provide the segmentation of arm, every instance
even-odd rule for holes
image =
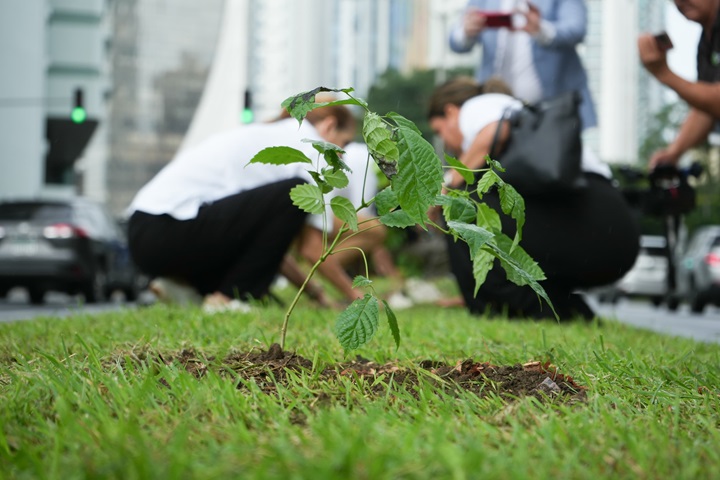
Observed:
[[[638,48],[640,59],[647,70],[662,83],[673,90],[694,109],[701,111],[714,118],[720,119],[720,83],[699,82],[695,83],[688,81],[674,73],[669,67],[667,63],[666,53],[660,50],[653,35],[645,34],[638,37]]]
[[[485,17],[478,14],[478,9],[472,7],[468,7],[460,21],[455,24],[450,33],[449,40],[449,45],[451,50],[457,53],[465,53],[470,52],[478,41],[478,36],[484,28],[485,24]]]
[[[489,155],[499,122],[495,121],[482,128],[473,141],[468,149],[461,154],[459,160],[466,166],[471,169],[478,169],[485,166],[485,156]],[[501,151],[509,136],[510,128],[507,122],[503,122],[498,140],[498,147],[497,151]],[[455,189],[464,182],[462,177],[456,170],[451,170],[451,178],[447,185]]]
[[[666,148],[655,153],[650,160],[649,165],[651,169],[660,164],[677,164],[680,158],[686,151],[699,143],[707,137],[712,129],[714,122],[713,117],[704,112],[696,109],[692,109],[681,127],[675,140]]]
[[[553,19],[543,18],[538,8],[532,3],[528,4],[528,10],[525,14],[527,22],[523,30],[531,34],[538,44],[547,48],[561,48],[574,47],[584,40],[587,29],[587,8],[584,0],[566,0],[560,2],[557,13],[557,18]]]

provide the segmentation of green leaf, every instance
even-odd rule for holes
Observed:
[[[415,123],[403,116],[395,112],[389,112],[386,116],[394,121],[397,126],[413,130],[420,135],[422,135],[422,133],[417,127]]]
[[[350,200],[344,197],[333,197],[330,203],[334,215],[342,221],[348,224],[352,231],[358,231],[358,217],[355,208]]]
[[[420,135],[415,130],[400,125],[397,131],[400,154],[398,165],[398,173],[392,180],[393,191],[397,194],[401,208],[418,224],[424,228],[426,223],[428,210],[440,193],[443,179],[442,165],[433,147]]]
[[[488,167],[496,171],[503,172],[505,172],[505,169],[499,161],[493,159],[488,155],[485,156],[485,161]]]
[[[351,99],[338,100],[330,102],[315,103],[315,95],[322,92],[342,92],[349,95],[353,90],[352,88],[339,89],[335,89],[323,87],[317,87],[315,89],[292,96],[282,102],[282,107],[288,111],[290,115],[301,123],[307,114],[315,108],[332,105],[344,105],[353,104],[363,106],[365,109],[368,105],[363,101],[351,98]]]
[[[389,227],[404,228],[410,227],[416,225],[416,221],[409,216],[408,216],[406,212],[402,210],[396,210],[387,214],[386,214],[379,217],[380,222],[385,225]]]
[[[501,207],[504,213],[510,215],[516,222],[516,232],[512,248],[515,248],[519,243],[522,238],[522,231],[525,221],[525,202],[521,195],[510,184],[504,183],[499,187],[499,194]]]
[[[473,275],[475,282],[474,295],[477,295],[480,287],[486,280],[488,272],[493,268],[494,255],[487,251],[482,249],[472,255],[473,269]]]
[[[476,225],[455,221],[449,221],[448,226],[451,230],[453,232],[468,244],[470,251],[472,257],[486,244],[496,236],[493,233]]]
[[[377,330],[378,326],[379,312],[379,305],[377,299],[369,294],[367,294],[361,299],[357,299],[344,311],[340,315],[337,320],[336,329],[337,336],[343,348],[347,351],[354,350],[366,344],[373,336]]]
[[[483,248],[499,259],[501,265],[505,271],[508,279],[517,285],[522,286],[527,285],[531,287],[539,297],[543,298],[548,304],[557,318],[557,314],[552,303],[544,289],[538,282],[545,279],[544,273],[539,266],[521,247],[517,246],[511,251],[513,243],[506,235],[498,235],[496,238],[496,243],[488,242]]]
[[[373,282],[369,279],[363,276],[359,275],[358,275],[354,277],[352,287],[355,288],[360,288],[368,286],[372,284]]]
[[[391,133],[386,123],[376,113],[370,112],[365,115],[362,132],[369,151],[379,167],[386,177],[390,179],[397,173],[397,164],[400,154],[397,145],[392,139]]]
[[[307,173],[315,180],[315,182],[320,189],[322,194],[326,194],[332,191],[334,188],[326,182],[324,177],[319,173],[310,169]]]
[[[305,154],[298,150],[290,147],[281,146],[280,146],[266,148],[257,153],[248,163],[248,165],[257,163],[262,164],[283,165],[295,163],[307,163],[312,164],[312,160],[308,158]]]
[[[476,202],[471,201],[470,199],[462,196],[447,195],[442,196],[443,212],[446,221],[456,221],[466,223],[475,223],[477,217],[476,206]]]
[[[340,154],[345,153],[345,151],[340,147],[334,144],[327,142],[308,139],[301,140],[306,143],[311,143],[314,148],[320,153],[322,154],[326,162],[335,170],[351,171],[348,165],[340,158]]]
[[[464,180],[467,185],[471,185],[475,183],[475,176],[473,172],[469,171],[467,167],[461,162],[453,157],[449,155],[445,154],[445,161],[452,167],[462,176]]]
[[[477,187],[477,192],[480,198],[491,189],[494,185],[502,185],[505,183],[498,175],[495,171],[491,170],[487,170],[482,176],[478,182]]]
[[[399,202],[397,196],[390,185],[377,194],[375,198],[375,202],[377,210],[379,215],[386,215],[399,206]]]
[[[501,220],[499,214],[490,206],[484,203],[477,203],[477,219],[476,221],[477,225],[494,232],[501,232],[502,228]]]
[[[387,302],[384,299],[382,302],[387,316],[388,324],[390,328],[391,332],[396,344],[396,348],[400,349],[399,348],[400,344],[400,332],[398,323],[397,318]]]
[[[325,210],[324,200],[321,188],[315,185],[303,184],[295,187],[291,190],[290,195],[294,205],[296,205],[304,211],[313,214],[323,214]]]
[[[322,174],[324,179],[330,187],[341,189],[346,187],[349,183],[349,179],[347,175],[344,171],[340,170],[336,170],[331,168],[322,169]]]

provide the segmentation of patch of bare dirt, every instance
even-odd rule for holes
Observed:
[[[344,377],[357,382],[362,382],[370,394],[382,395],[391,390],[404,389],[415,396],[416,386],[429,383],[439,390],[450,393],[468,391],[482,397],[494,395],[510,400],[521,397],[534,396],[542,401],[576,402],[586,400],[586,387],[576,383],[572,377],[562,373],[553,365],[537,361],[513,365],[494,365],[488,362],[478,362],[468,359],[452,364],[427,360],[418,363],[416,367],[402,367],[395,363],[378,364],[358,357],[355,361],[340,363],[315,373],[319,381],[330,382]],[[197,378],[203,377],[210,368],[217,368],[221,375],[238,379],[238,389],[246,389],[251,382],[268,394],[274,393],[279,385],[288,385],[288,372],[309,372],[313,370],[313,362],[292,352],[283,351],[278,344],[274,344],[267,350],[255,350],[230,354],[217,363],[213,357],[204,358],[194,349],[184,349],[173,355],[144,352],[132,355],[124,354],[121,361],[130,358],[139,362],[158,362],[169,364],[176,362]],[[165,380],[161,379],[162,384],[169,386]]]

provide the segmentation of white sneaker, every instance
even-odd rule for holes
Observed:
[[[396,310],[400,310],[409,308],[413,306],[413,301],[402,293],[398,291],[393,293],[387,298],[387,302],[391,309]]]
[[[406,280],[404,290],[409,297],[413,302],[418,304],[423,303],[432,303],[442,298],[443,296],[439,289],[432,283],[418,278],[410,278]]]
[[[202,308],[204,312],[209,313],[234,312],[246,313],[250,312],[252,308],[249,304],[236,299],[234,299],[224,303],[218,303],[206,300],[203,304]]]
[[[193,305],[200,305],[202,302],[202,296],[192,287],[167,277],[157,277],[150,282],[149,289],[156,297],[161,302],[168,304]]]

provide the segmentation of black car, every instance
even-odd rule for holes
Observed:
[[[11,288],[18,286],[27,288],[32,304],[42,304],[46,292],[51,290],[74,294],[83,294],[87,302],[92,303],[103,301],[115,290],[122,290],[127,300],[134,301],[143,287],[144,280],[131,261],[125,233],[102,205],[84,198],[75,197],[61,200],[28,200],[0,201],[0,297],[4,297]]]

